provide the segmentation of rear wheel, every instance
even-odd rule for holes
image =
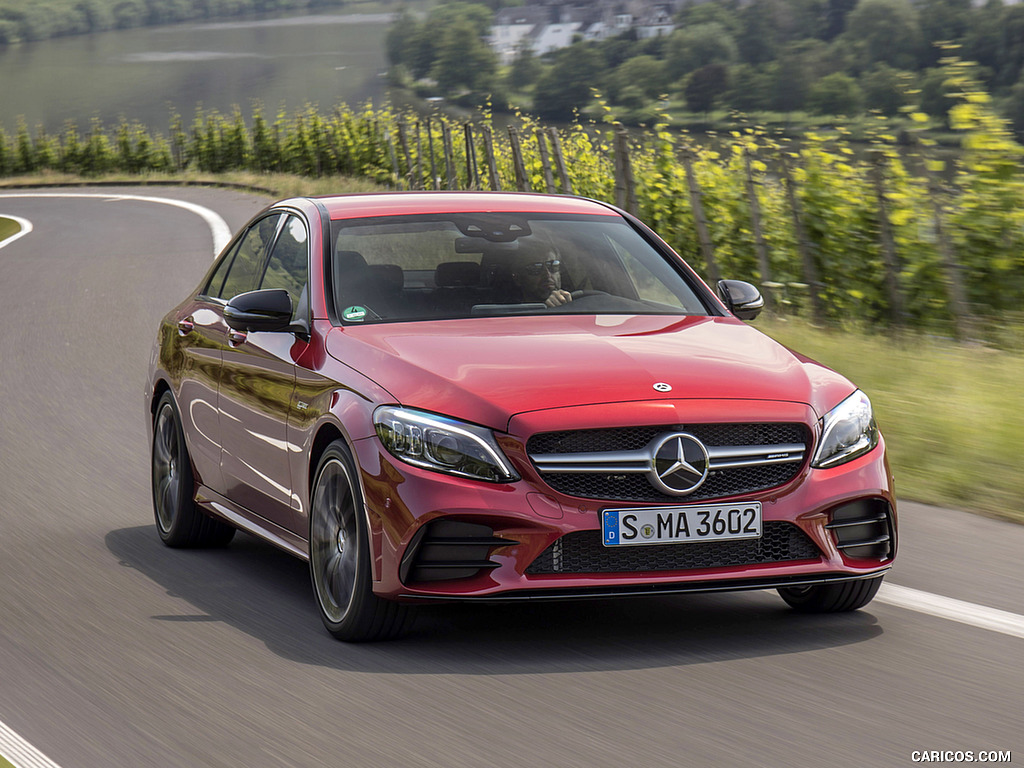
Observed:
[[[194,477],[176,406],[170,392],[165,392],[159,401],[156,411],[151,457],[152,495],[157,530],[164,543],[171,547],[220,547],[229,543],[235,532],[234,528],[203,513],[194,502]]]
[[[845,612],[856,610],[865,606],[873,599],[881,585],[883,577],[879,576],[874,578],[829,584],[822,584],[779,588],[778,592],[785,602],[798,611],[808,613],[822,613]]]
[[[317,467],[310,508],[310,525],[309,548],[311,577],[322,621],[330,633],[339,640],[354,642],[383,639],[395,636],[403,630],[409,614],[408,606],[376,597],[372,591],[368,535],[364,506],[356,476],[356,468],[346,445],[341,441],[335,441],[325,451]]]

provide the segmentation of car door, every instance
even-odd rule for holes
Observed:
[[[223,356],[218,403],[223,446],[221,469],[227,497],[251,512],[280,527],[294,531],[297,503],[293,503],[293,486],[289,465],[289,452],[297,449],[289,444],[287,428],[295,383],[295,361],[308,346],[302,330],[282,332],[230,332]],[[307,284],[309,253],[307,224],[298,214],[283,214],[274,224],[274,236],[258,288],[287,290],[292,299],[294,327],[308,329]]]
[[[221,422],[218,401],[224,349],[228,347],[229,329],[222,313],[227,299],[236,294],[254,289],[262,275],[266,256],[265,238],[274,234],[281,217],[276,215],[264,220],[235,240],[216,265],[206,282],[194,298],[179,308],[174,320],[176,327],[166,329],[164,333],[175,334],[174,343],[163,346],[173,351],[163,365],[178,379],[178,400],[183,426],[198,481],[219,493],[224,493],[225,488],[221,472],[222,445]]]

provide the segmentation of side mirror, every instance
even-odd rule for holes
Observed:
[[[758,316],[764,307],[764,300],[758,289],[750,283],[736,280],[720,280],[717,284],[717,291],[720,297],[732,313],[741,320],[752,320]]]
[[[265,289],[238,294],[228,302],[223,313],[228,326],[237,331],[246,332],[256,332],[260,331],[271,332],[286,330],[291,325],[292,311],[291,298],[285,289]]]

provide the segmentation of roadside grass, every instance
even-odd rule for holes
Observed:
[[[0,242],[1,242],[21,231],[21,227],[18,223],[10,219],[0,216]]]
[[[763,318],[753,323],[781,343],[844,374],[870,395],[879,425],[885,436],[899,497],[1024,522],[1024,417],[1024,348],[1008,351],[915,335],[896,336],[869,334],[855,329],[825,330],[796,319]]]

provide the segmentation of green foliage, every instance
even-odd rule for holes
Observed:
[[[688,79],[684,90],[684,94],[688,106],[692,111],[707,113],[714,105],[719,96],[725,92],[728,86],[728,73],[724,65],[718,64],[708,64],[694,71]]]
[[[847,18],[844,36],[857,47],[864,61],[871,63],[883,62],[899,69],[911,69],[916,67],[921,48],[921,30],[918,12],[910,0],[861,0]]]
[[[807,101],[808,109],[812,112],[819,114],[842,115],[851,116],[859,114],[863,108],[864,95],[854,79],[844,73],[838,72],[826,76],[817,81],[809,90]]]
[[[852,320],[883,326],[893,322],[893,308],[887,287],[886,236],[894,248],[902,308],[897,323],[946,335],[955,329],[946,258],[956,259],[978,334],[988,334],[995,343],[1011,343],[993,333],[1000,319],[1017,311],[1024,288],[1024,148],[1015,142],[1009,125],[995,114],[972,66],[950,58],[942,63],[943,86],[956,103],[949,113],[952,127],[964,135],[964,160],[944,176],[956,189],[936,196],[923,158],[913,159],[914,174],[882,131],[887,121],[878,115],[877,145],[869,157],[859,157],[839,136],[807,135],[799,145],[779,145],[755,127],[723,137],[712,146],[668,130],[668,115],[658,115],[652,132],[634,135],[629,142],[638,212],[675,249],[704,271],[682,153],[687,151],[708,223],[715,260],[722,275],[753,279],[772,291],[782,311],[799,314],[809,311],[812,289],[823,301],[826,321],[839,323]],[[517,188],[510,142],[484,109],[469,125],[442,116],[424,117],[369,105],[356,109],[341,105],[327,115],[311,105],[295,113],[265,117],[257,103],[248,118],[237,108],[229,115],[197,110],[189,126],[172,114],[170,139],[124,120],[108,131],[95,118],[85,133],[69,122],[57,137],[19,122],[13,135],[0,131],[0,174],[64,172],[92,176],[109,173],[224,172],[285,173],[311,178],[360,177],[395,188],[490,187],[483,132],[491,131],[498,188]],[[604,122],[574,123],[559,133],[561,152],[573,193],[616,202],[615,124],[608,103],[598,99]],[[518,129],[528,190],[547,189],[539,142],[542,137],[551,156],[549,130],[532,118],[520,116]],[[749,158],[769,265],[764,275],[757,260],[746,167]],[[781,158],[787,158],[802,216],[798,231],[781,172]],[[798,239],[802,230],[820,284],[810,287]],[[445,149],[450,147],[451,178]]]

